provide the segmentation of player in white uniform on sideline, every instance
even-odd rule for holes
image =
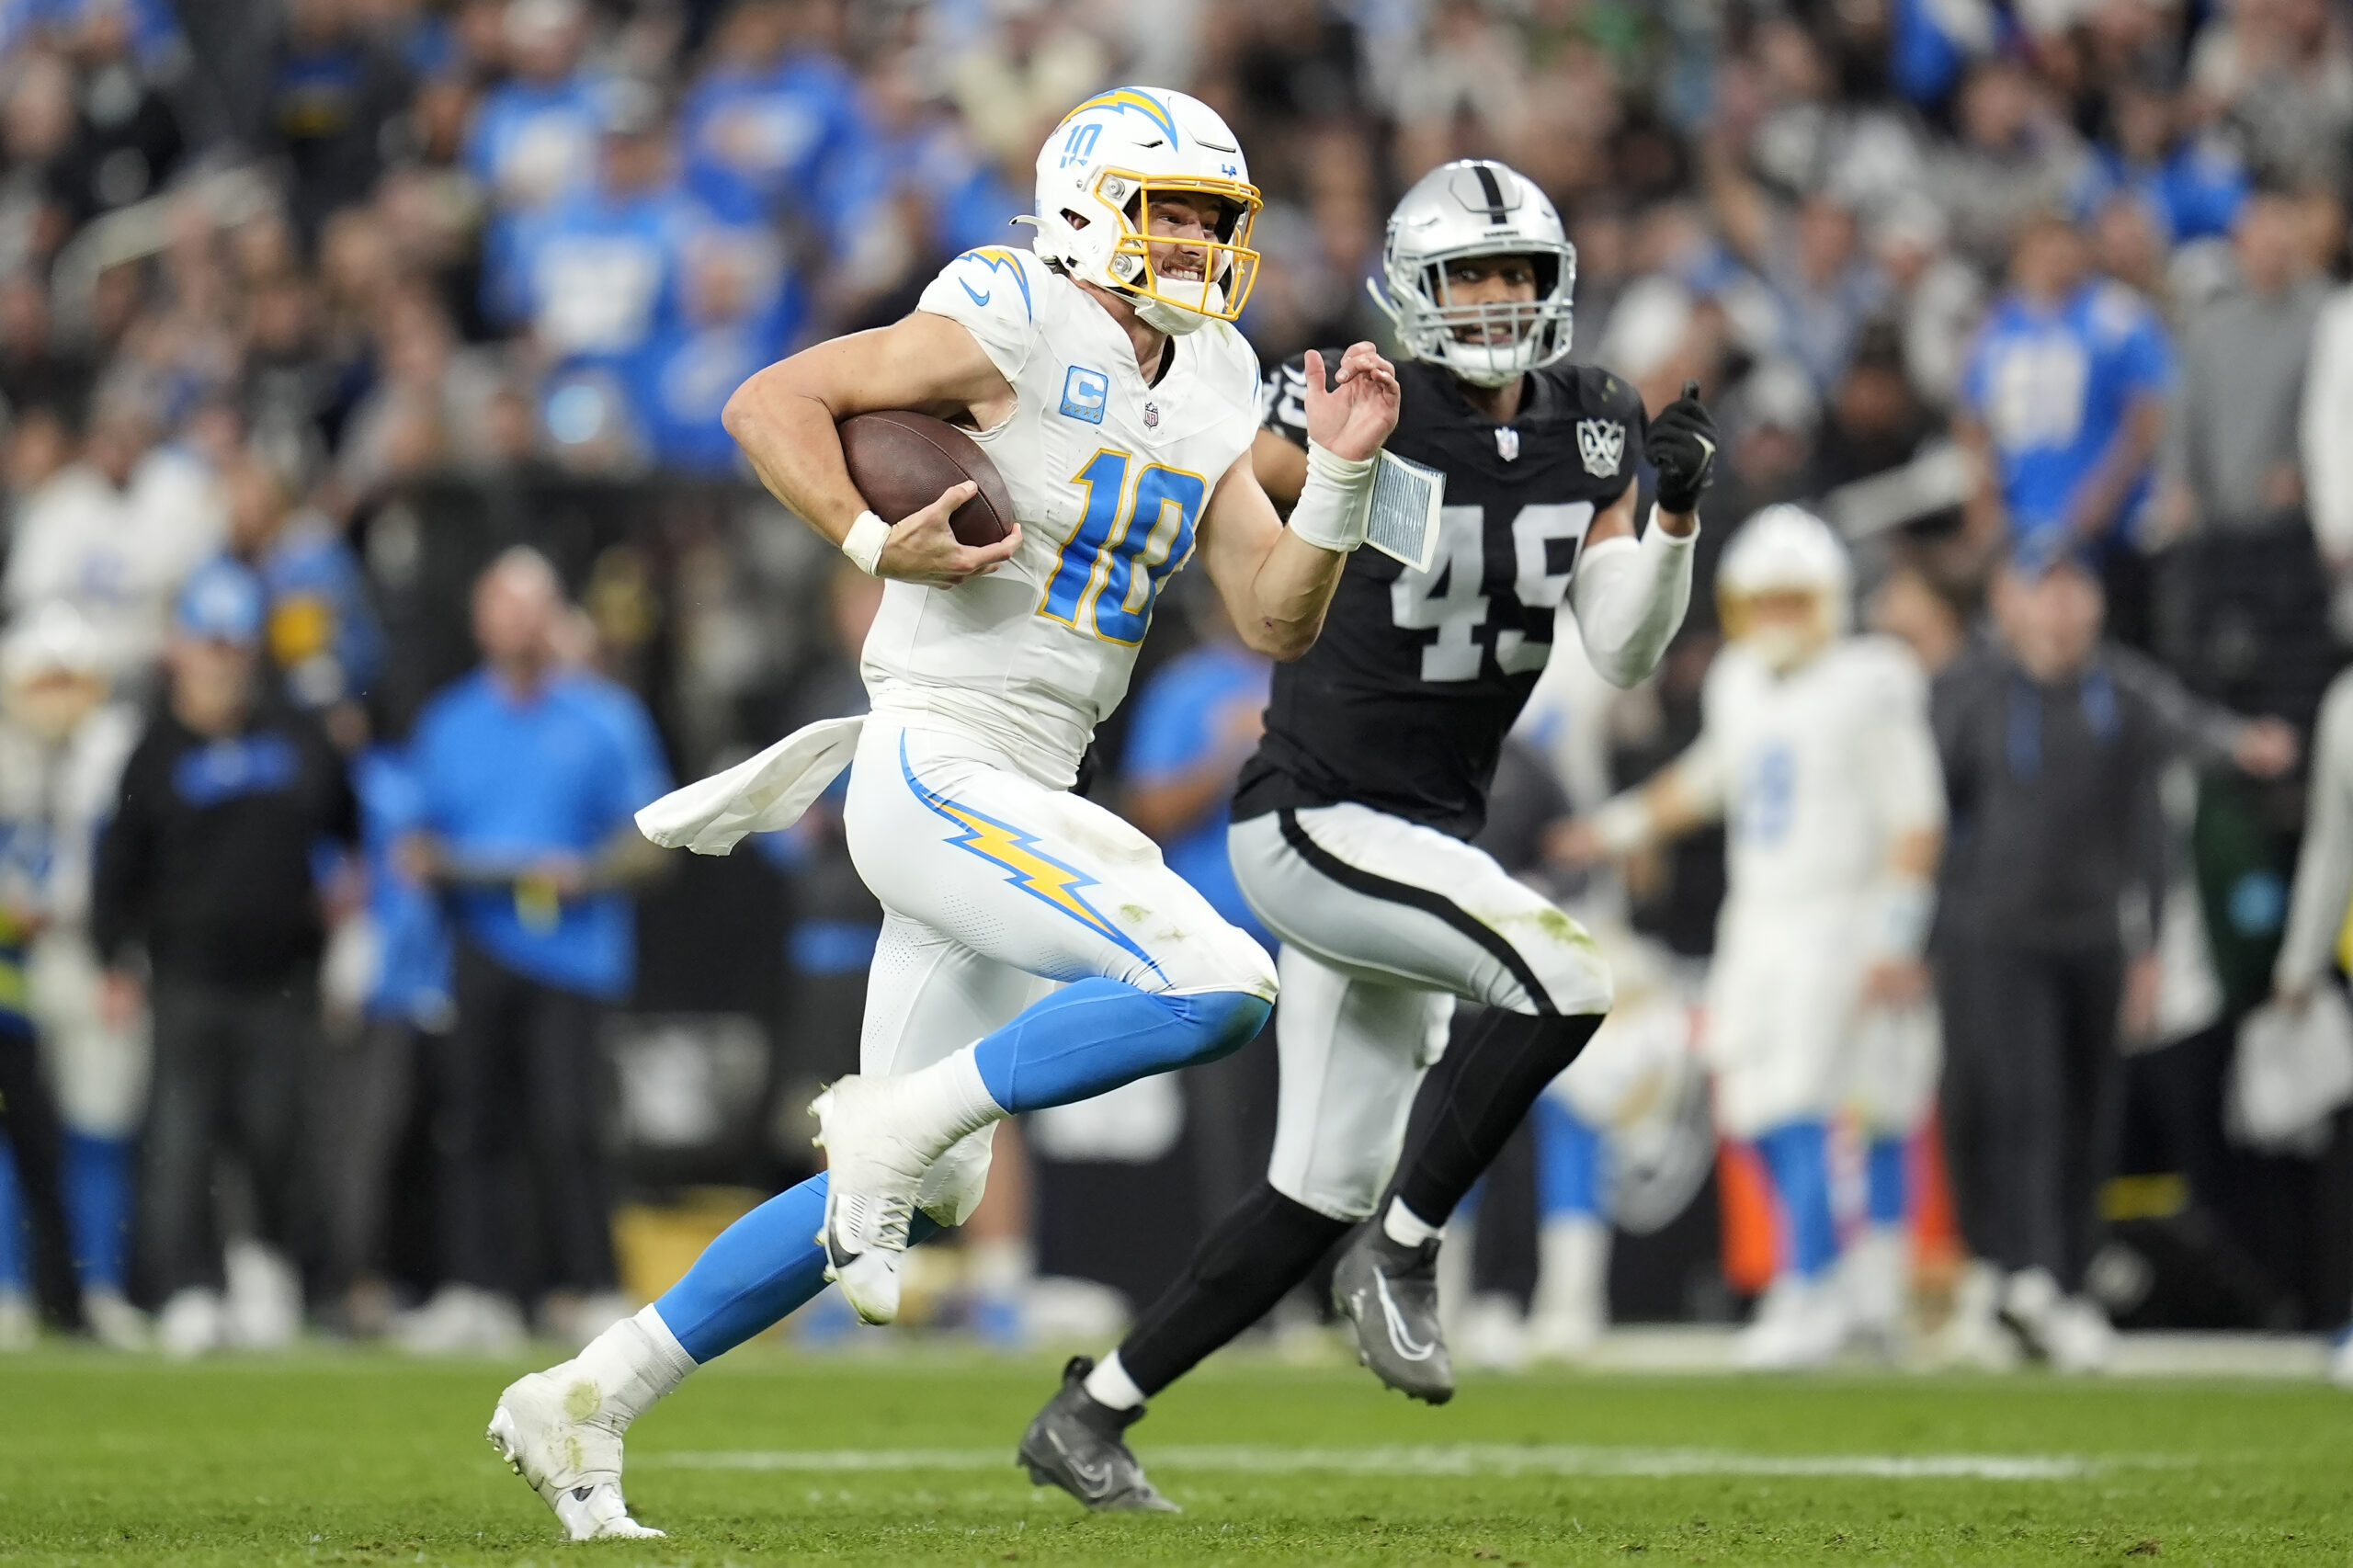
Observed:
[[[1628,852],[1722,817],[1728,824],[1728,885],[1708,988],[1705,1035],[1722,1130],[1757,1145],[1771,1168],[1788,1242],[1773,1288],[1738,1347],[1744,1365],[1779,1367],[1815,1364],[1836,1353],[1858,1326],[1892,1334],[1902,1300],[1903,1139],[1924,1116],[1937,1065],[1923,954],[1946,818],[1940,768],[1927,717],[1926,679],[1907,651],[1889,638],[1846,635],[1852,585],[1845,550],[1822,520],[1792,506],[1760,511],[1728,542],[1718,577],[1728,642],[1707,675],[1699,740],[1651,782],[1611,801],[1563,835],[1566,858],[1582,861]],[[1872,1233],[1842,1279],[1825,1145],[1829,1118],[1857,1101],[1872,1145]]]
[[[767,486],[862,568],[891,581],[863,653],[871,716],[811,725],[744,765],[649,806],[639,823],[657,842],[722,853],[746,833],[787,825],[856,755],[845,815],[852,858],[887,910],[860,1045],[864,1072],[835,1083],[815,1105],[830,1169],[731,1226],[665,1297],[553,1369],[524,1378],[502,1394],[489,1437],[577,1539],[654,1534],[631,1518],[620,1489],[621,1436],[631,1419],[692,1369],[779,1319],[832,1279],[870,1323],[896,1316],[899,1261],[910,1242],[968,1217],[981,1194],[995,1121],[1229,1052],[1259,1032],[1277,988],[1272,960],[1165,866],[1150,838],[1069,790],[1097,723],[1122,697],[1160,583],[1199,551],[1245,642],[1280,659],[1312,644],[1348,554],[1366,539],[1378,453],[1399,408],[1394,370],[1366,343],[1344,353],[1334,388],[1311,399],[1307,484],[1286,528],[1252,472],[1257,364],[1233,326],[1258,263],[1247,241],[1259,199],[1231,132],[1209,108],[1178,93],[1128,87],[1100,95],[1071,111],[1039,155],[1035,252],[985,248],[952,261],[903,322],[814,347],[754,376],[731,400],[725,419]],[[966,423],[1005,477],[1019,528],[994,546],[961,545],[947,520],[975,487],[962,483],[893,527],[875,517],[848,477],[835,426],[851,415],[905,408]]]

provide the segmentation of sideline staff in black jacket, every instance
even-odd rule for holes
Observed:
[[[142,1156],[139,1235],[148,1285],[165,1302],[161,1330],[168,1349],[206,1349],[221,1338],[222,1251],[213,1222],[212,1176],[215,1145],[230,1141],[249,1172],[263,1240],[284,1252],[293,1232],[302,1077],[318,1035],[317,968],[325,936],[313,858],[322,840],[356,840],[356,809],[341,761],[316,723],[275,696],[259,651],[266,601],[257,577],[225,559],[197,571],[177,600],[166,697],[126,767],[114,818],[101,842],[94,884],[93,935],[108,971],[108,1009],[128,1016],[139,1004],[133,960],[142,946],[152,977],[155,1067]]]

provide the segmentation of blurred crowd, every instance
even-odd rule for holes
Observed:
[[[1990,604],[2003,636],[2129,643],[2214,720],[2177,824],[2234,824],[2236,860],[2184,870],[2215,1006],[2160,1012],[2154,966],[2126,987],[2135,1040],[2211,1034],[2266,993],[2304,799],[2297,758],[2353,626],[2353,13],[2339,0],[0,0],[0,487],[7,630],[0,649],[0,1097],[20,1180],[0,1169],[0,1340],[50,1316],[187,1350],[284,1339],[308,1311],[373,1327],[400,1129],[426,1106],[433,1127],[433,1299],[404,1329],[423,1348],[508,1341],[536,1302],[548,1327],[585,1336],[620,1311],[597,1018],[632,992],[631,894],[652,872],[627,820],[654,793],[859,697],[845,654],[872,607],[749,500],[682,547],[584,546],[528,498],[608,485],[653,517],[690,482],[751,494],[719,410],[747,374],[797,347],[898,316],[947,258],[979,244],[1020,244],[1036,151],[1070,105],[1120,80],[1183,86],[1227,117],[1264,194],[1262,272],[1241,325],[1267,361],[1381,333],[1366,292],[1393,196],[1439,160],[1499,156],[1553,196],[1578,252],[1576,357],[1629,377],[1655,409],[1697,380],[1726,432],[1690,625],[1655,683],[1626,702],[1585,705],[1547,754],[1567,804],[1589,809],[1679,749],[1719,636],[1706,580],[1725,535],[1768,504],[1806,500],[1848,540],[1876,621],[1939,668],[1965,653]],[[1105,734],[1101,790],[1213,881],[1223,774],[1248,746],[1263,670],[1173,614],[1147,653],[1136,714]],[[767,861],[797,889],[786,955],[817,1043],[760,1081],[796,1085],[843,1069],[871,924],[820,812]],[[1703,959],[1722,876],[1705,840],[1628,872],[1633,922],[1677,956]],[[473,529],[461,573],[419,577],[420,507]],[[2091,589],[2086,610],[2036,597],[2055,572]],[[2161,942],[2154,910],[2127,944],[2137,960]],[[2222,730],[2222,705],[2283,724]],[[783,619],[801,641],[746,652]]]

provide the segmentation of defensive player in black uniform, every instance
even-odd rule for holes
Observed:
[[[1267,1180],[1219,1224],[1178,1278],[1101,1365],[1076,1358],[1020,1446],[1034,1482],[1056,1483],[1093,1508],[1166,1508],[1121,1437],[1146,1400],[1256,1320],[1351,1228],[1379,1214],[1343,1256],[1334,1287],[1369,1366],[1392,1385],[1439,1403],[1453,1384],[1436,1320],[1437,1233],[1544,1086],[1574,1058],[1610,1005],[1610,980],[1593,943],[1576,924],[1472,846],[1503,742],[1548,658],[1564,598],[1596,667],[1621,687],[1650,674],[1688,604],[1696,502],[1713,460],[1714,429],[1692,389],[1651,422],[1631,385],[1604,369],[1568,366],[1574,255],[1548,200],[1508,167],[1472,160],[1433,170],[1406,195],[1389,223],[1381,302],[1398,322],[1403,412],[1387,450],[1445,475],[1436,558],[1422,571],[1369,550],[1351,559],[1314,648],[1276,674],[1262,745],[1241,774],[1229,846],[1243,893],[1281,941],[1278,1132]],[[1297,494],[1305,473],[1302,359],[1270,380],[1254,466],[1278,504]],[[1444,1045],[1458,996],[1485,1004],[1486,1018],[1415,1095]],[[1646,454],[1660,474],[1655,515],[1637,528],[1635,472]],[[1412,1153],[1390,1187],[1412,1109]]]

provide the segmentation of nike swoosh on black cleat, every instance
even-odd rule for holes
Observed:
[[[1412,1340],[1402,1313],[1393,1301],[1385,1276],[1376,1272],[1375,1282],[1392,1346],[1403,1358],[1416,1362],[1427,1360],[1437,1349],[1436,1341],[1417,1344]]]
[[[1108,1466],[1090,1466],[1070,1451],[1058,1433],[1048,1432],[1048,1437],[1072,1474],[1082,1483],[1082,1489],[1090,1500],[1098,1500],[1108,1494],[1113,1479]]]

